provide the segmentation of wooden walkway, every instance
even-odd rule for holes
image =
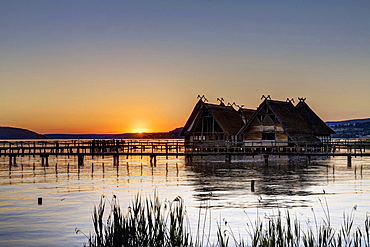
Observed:
[[[74,155],[78,157],[78,164],[82,166],[85,156],[112,156],[114,164],[118,164],[119,160],[119,156],[148,156],[151,158],[151,162],[156,162],[156,156],[164,156],[167,158],[170,156],[176,156],[185,155],[184,142],[181,140],[132,140],[112,139],[110,140],[72,140],[64,141],[58,140],[54,141],[50,140],[36,141],[0,141],[0,156],[9,156],[9,164],[16,164],[16,160],[17,156],[23,156],[27,155],[38,156],[42,158],[42,164],[47,164],[49,156],[60,156],[65,155],[70,156]]]
[[[226,142],[221,142],[217,144],[204,142],[195,144],[185,144],[183,140],[133,140],[112,139],[108,140],[67,140],[69,141],[57,140],[27,141],[0,141],[0,155],[9,157],[9,164],[16,164],[17,157],[27,155],[40,156],[42,164],[48,164],[48,156],[74,155],[78,157],[78,164],[82,166],[85,156],[112,156],[114,165],[118,165],[120,156],[146,156],[150,157],[150,162],[155,164],[158,156],[166,157],[173,156],[184,156],[191,160],[193,156],[225,156],[225,161],[231,161],[233,156],[252,156],[263,155],[266,164],[268,164],[268,158],[273,155],[284,156],[305,156],[309,158],[316,156],[347,156],[348,166],[351,166],[352,161],[352,157],[361,156],[370,156],[370,142],[354,141],[334,141],[318,146],[314,146],[302,145],[298,146],[291,143],[261,142],[240,143]]]

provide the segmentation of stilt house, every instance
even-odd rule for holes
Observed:
[[[231,105],[226,106],[221,100],[219,105],[206,103],[203,96],[198,102],[194,108],[181,133],[185,138],[185,143],[207,143],[207,145],[218,145],[222,142],[228,142],[239,143],[245,145],[281,146],[294,145],[317,145],[330,140],[330,135],[335,133],[314,113],[310,107],[306,104],[305,99],[300,98],[300,102],[294,107],[292,100],[282,101],[272,100],[267,96],[256,110],[241,108],[237,110]]]
[[[243,139],[246,145],[250,144],[253,145],[280,145],[299,144],[299,145],[306,144],[316,145],[320,144],[320,140],[316,137],[306,121],[302,116],[300,112],[290,101],[288,102],[265,99],[260,105],[255,113],[248,123],[238,133],[243,135]]]
[[[239,130],[246,124],[243,121],[243,113],[236,110],[231,106],[226,106],[222,101],[219,105],[207,103],[201,99],[200,99],[194,108],[182,131],[181,135],[185,136],[185,142],[189,142],[193,143],[198,142],[221,142],[225,141],[242,142],[242,134],[238,135]]]

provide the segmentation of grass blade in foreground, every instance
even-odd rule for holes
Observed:
[[[200,234],[199,229],[200,223],[203,219],[199,216],[198,221],[198,232],[193,240],[182,197],[177,196],[172,202],[168,201],[161,203],[155,193],[153,198],[142,199],[138,194],[125,214],[122,212],[114,195],[111,204],[111,210],[106,221],[104,221],[105,202],[102,197],[99,205],[94,207],[93,216],[94,229],[95,233],[89,237],[85,235],[88,239],[87,246],[93,246],[156,247],[183,247],[190,246],[201,247],[205,246],[218,247],[235,246],[240,247],[251,246],[256,247],[262,246],[271,247],[275,246],[282,247],[321,247],[326,246],[330,247],[341,246],[354,247],[359,246],[370,247],[370,213],[366,215],[363,229],[353,226],[355,206],[349,215],[344,214],[342,225],[335,228],[330,224],[329,206],[323,207],[326,218],[318,223],[314,211],[315,224],[313,228],[309,225],[302,227],[298,219],[292,219],[288,210],[284,216],[280,211],[278,215],[268,217],[262,221],[259,217],[255,222],[249,221],[244,237],[240,232],[237,238],[228,224],[223,225],[218,222],[215,243],[211,244],[209,238],[212,232]],[[211,221],[209,221],[208,229],[211,229]],[[205,224],[207,215],[205,216],[203,225]],[[75,233],[83,233],[77,229]],[[203,242],[204,238],[209,240]]]

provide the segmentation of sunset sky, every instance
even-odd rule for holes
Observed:
[[[228,102],[255,109],[261,102],[261,94],[269,94],[273,99],[284,100],[288,98],[306,97],[309,105],[326,121],[370,117],[370,1],[246,1],[215,1],[211,0],[159,1],[87,0],[83,1],[61,0],[0,0],[0,125],[25,128],[41,133],[117,133],[147,131],[168,131],[184,125],[196,102],[198,94],[206,96],[210,102],[217,103],[217,98],[222,97]]]

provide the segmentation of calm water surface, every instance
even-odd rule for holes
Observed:
[[[317,159],[308,164],[307,160],[283,158],[272,160],[267,168],[257,158],[244,162],[235,162],[227,164],[220,162],[197,162],[190,165],[185,163],[183,157],[158,158],[156,167],[151,166],[148,157],[121,157],[119,166],[113,166],[112,157],[95,157],[86,159],[83,167],[78,167],[76,157],[63,156],[49,158],[49,166],[42,166],[40,157],[25,156],[17,158],[17,165],[9,166],[8,157],[0,157],[0,246],[82,246],[87,240],[82,234],[75,234],[75,228],[81,229],[87,236],[93,229],[91,214],[94,205],[98,204],[102,195],[109,200],[116,195],[122,208],[127,208],[136,194],[151,196],[156,190],[161,201],[172,200],[179,195],[184,198],[191,224],[195,230],[200,206],[209,206],[208,216],[211,220],[213,230],[216,223],[226,219],[233,230],[245,234],[246,223],[259,217],[276,214],[280,210],[290,209],[290,213],[306,224],[313,221],[313,211],[318,218],[325,216],[321,205],[326,202],[330,209],[331,222],[340,226],[344,212],[350,212],[355,206],[355,224],[363,224],[366,213],[370,211],[370,158],[362,157],[353,158],[351,168],[347,167],[346,157],[333,157]],[[37,205],[39,196],[43,199],[42,205]],[[254,192],[252,191],[251,180],[255,180]]]

